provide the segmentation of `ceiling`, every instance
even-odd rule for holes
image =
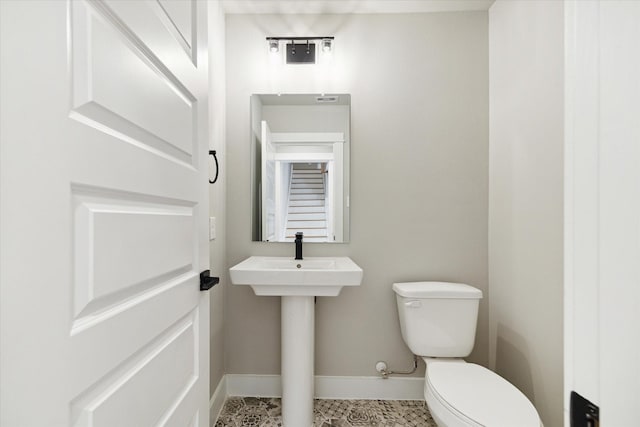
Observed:
[[[464,11],[481,11],[488,10],[495,0],[221,0],[226,14],[345,14],[356,13],[360,14],[369,13],[418,13]]]

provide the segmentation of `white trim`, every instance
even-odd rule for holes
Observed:
[[[315,394],[316,398],[327,399],[370,399],[393,400],[424,400],[424,378],[420,377],[394,377],[386,379],[379,377],[359,377],[337,376],[315,376]]]
[[[210,400],[210,416],[209,418],[211,427],[215,424],[224,404],[227,397],[227,379],[225,374],[220,380]]]
[[[569,426],[570,392],[574,390],[596,404],[600,404],[600,362],[599,358],[600,340],[599,320],[600,214],[599,154],[600,150],[600,70],[599,47],[600,43],[599,22],[600,2],[583,2],[575,0],[565,3],[565,79],[564,206],[564,394],[564,422]]]
[[[637,166],[640,158],[637,142],[640,138],[637,123],[640,108],[637,76],[640,71],[640,60],[634,42],[640,35],[637,24],[640,13],[638,2],[574,0],[565,4],[566,42],[565,91],[565,212],[566,218],[565,259],[566,267],[564,308],[565,374],[565,425],[569,425],[569,393],[573,390],[600,407],[602,425],[635,425],[637,416],[634,410],[640,403],[636,391],[640,378],[637,362],[640,344],[625,332],[625,325],[638,325],[640,313],[637,309],[640,293],[638,286],[640,249],[637,221],[640,216],[640,195],[636,186],[640,176]]]
[[[385,380],[379,377],[322,376],[315,376],[315,397],[322,399],[371,399],[394,400],[424,400],[424,378],[416,377],[393,377]],[[226,374],[227,396],[276,397],[281,397],[281,381],[279,375]]]

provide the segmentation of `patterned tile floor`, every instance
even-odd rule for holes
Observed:
[[[436,427],[424,401],[349,400],[324,400],[316,399],[314,406],[314,427]],[[280,398],[231,397],[227,399],[214,427],[282,427],[281,406]]]

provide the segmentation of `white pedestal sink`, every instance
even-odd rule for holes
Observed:
[[[256,295],[281,296],[281,332],[282,354],[281,366],[282,388],[282,414],[284,427],[311,427],[313,422],[314,374],[314,296],[338,296],[343,286],[360,286],[363,274],[363,270],[347,257],[310,257],[300,260],[283,257],[251,257],[229,269],[233,285],[251,285]]]

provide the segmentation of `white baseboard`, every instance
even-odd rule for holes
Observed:
[[[227,392],[227,387],[226,374],[220,380],[210,400],[210,425],[213,426],[217,419],[228,395]]]
[[[322,376],[315,376],[315,397],[323,399],[362,399],[401,400],[424,400],[424,379],[413,377],[395,377],[384,379],[377,377]],[[281,397],[281,380],[279,375],[260,375],[226,374],[226,396]]]
[[[408,377],[393,377],[386,379],[379,377],[322,376],[315,376],[315,397],[323,399],[349,399],[412,400],[424,400],[424,378]]]

